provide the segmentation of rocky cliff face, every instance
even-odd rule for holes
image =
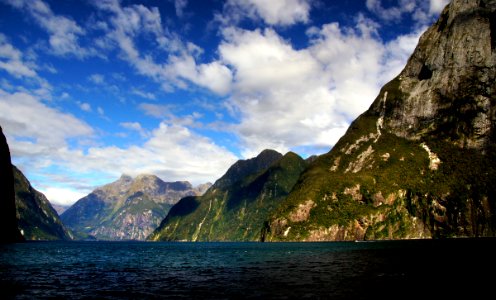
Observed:
[[[495,138],[496,100],[495,82],[496,76],[496,14],[496,0],[453,0],[445,9],[437,22],[425,32],[407,65],[398,77],[385,85],[369,110],[354,121],[347,132],[330,152],[317,158],[304,173],[292,192],[267,222],[264,237],[268,240],[306,240],[310,241],[445,237],[458,236],[494,236],[496,232],[496,184],[492,183],[496,172]]]
[[[92,193],[78,201],[60,216],[65,224],[79,234],[78,238],[95,238],[105,240],[144,240],[160,223],[165,217],[172,206],[183,197],[202,194],[188,182],[165,182],[153,175],[139,175],[134,179],[124,174],[120,179],[112,183],[96,189]],[[205,188],[202,184],[201,189]]]
[[[14,166],[13,170],[15,182],[15,198],[17,211],[18,225],[20,231],[26,240],[71,240],[73,237],[71,232],[65,228],[56,212],[44,195],[32,187],[28,180],[19,169]]]
[[[263,223],[279,204],[282,199],[289,193],[306,166],[306,162],[296,154],[290,152],[284,156],[274,150],[265,150],[256,157],[248,160],[241,160],[236,163],[201,197],[185,197],[173,207],[166,218],[150,237],[151,240],[221,241],[258,241],[262,238]]]
[[[0,226],[2,229],[2,235],[0,238],[0,242],[13,242],[22,241],[23,239],[18,228],[16,213],[14,181],[14,176],[12,168],[11,158],[9,148],[1,127],[0,128],[0,181],[2,185],[0,197]]]
[[[411,57],[407,65],[395,82],[396,87],[384,90],[379,101],[375,102],[372,109],[378,115],[385,108],[386,117],[383,125],[385,130],[390,131],[399,136],[415,141],[427,136],[431,138],[440,138],[463,148],[475,149],[484,152],[494,143],[494,127],[495,67],[496,63],[495,48],[496,28],[495,1],[481,0],[455,0],[445,10],[436,24],[423,35],[416,50]]]

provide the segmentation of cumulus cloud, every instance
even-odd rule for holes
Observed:
[[[7,3],[16,8],[27,12],[38,24],[42,28],[49,34],[49,42],[50,48],[55,55],[73,55],[81,58],[89,55],[90,51],[81,47],[79,43],[79,37],[85,35],[85,30],[82,28],[73,20],[64,16],[54,14],[49,5],[41,0],[6,0]]]
[[[88,193],[90,182],[95,182],[94,174],[98,174],[98,180],[117,177],[124,173],[134,175],[142,173],[153,173],[168,181],[188,180],[195,184],[212,181],[220,177],[237,158],[228,150],[217,145],[210,139],[195,133],[183,125],[168,125],[163,121],[155,130],[147,131],[139,122],[124,122],[119,125],[124,128],[138,132],[144,139],[144,144],[124,147],[96,145],[90,146],[69,143],[73,138],[86,139],[95,139],[95,130],[87,124],[72,115],[46,105],[35,96],[27,93],[9,93],[0,89],[0,123],[7,137],[14,161],[22,166],[29,166],[29,174],[36,174],[34,184],[41,186],[42,190],[53,196],[60,203],[75,202],[77,198],[67,196],[64,201],[63,194],[69,190],[74,193]],[[59,174],[60,186],[46,185]],[[82,181],[89,182],[80,188]],[[79,177],[79,183],[71,182]],[[74,180],[67,177],[73,176]]]
[[[135,131],[139,133],[141,137],[145,138],[149,136],[149,133],[143,128],[139,122],[123,122],[119,125],[126,129]]]
[[[171,114],[170,109],[172,108],[168,105],[157,104],[149,103],[142,103],[137,107],[147,115],[152,116],[158,118],[163,118]]]
[[[174,87],[184,88],[188,86],[187,81],[220,94],[228,93],[232,77],[230,70],[224,66],[215,62],[200,64],[195,60],[195,56],[202,51],[199,47],[191,43],[184,43],[180,38],[166,30],[162,26],[161,16],[157,7],[149,8],[142,5],[133,5],[122,7],[118,0],[106,0],[94,3],[99,10],[110,14],[109,23],[107,27],[107,43],[114,44],[120,49],[125,61],[130,63],[140,74],[151,78],[162,85],[165,90],[169,90]],[[134,39],[147,34],[154,36],[154,45],[163,51],[165,59],[157,60],[153,56],[141,54]]]
[[[77,104],[79,105],[80,109],[86,112],[91,112],[92,110],[91,105],[89,103],[85,102],[78,102]]]
[[[66,164],[72,169],[82,172],[89,172],[96,171],[109,174],[117,177],[123,173],[134,175],[145,173],[155,174],[167,181],[188,180],[195,184],[211,181],[221,176],[237,158],[227,150],[215,144],[212,140],[194,133],[186,127],[162,123],[151,132],[148,140],[142,146],[132,146],[128,148],[122,148],[114,146],[106,147],[92,147],[88,149],[86,155],[80,152],[72,154],[73,158],[67,158]],[[84,165],[77,163],[84,160]]]
[[[296,49],[287,41],[282,38],[272,29],[248,31],[230,27],[223,32],[224,41],[219,47],[220,59],[234,70],[234,78],[233,91],[228,104],[238,116],[240,121],[235,127],[240,139],[244,157],[250,157],[267,147],[276,149],[282,152],[292,149],[301,149],[311,147],[330,147],[335,144],[348,127],[351,121],[368,108],[376,96],[381,86],[400,72],[418,39],[418,35],[403,36],[385,45],[376,34],[377,24],[359,15],[355,28],[343,28],[337,23],[327,24],[319,28],[311,28],[308,33],[311,41],[309,48]]]
[[[437,14],[441,13],[444,8],[449,2],[449,0],[430,0],[430,7],[429,12],[432,14]]]
[[[368,10],[376,15],[382,20],[389,22],[399,22],[402,18],[406,16],[410,17],[417,22],[417,27],[424,27],[430,23],[435,15],[439,14],[442,10],[449,2],[449,0],[432,0],[428,1],[420,0],[400,0],[388,1],[389,3],[394,2],[395,4],[385,7],[383,4],[385,0],[366,0],[366,6]]]
[[[26,77],[37,77],[37,74],[34,68],[28,63],[24,60],[22,52],[17,49],[9,43],[6,36],[0,33],[0,69],[2,69],[11,75],[17,78]]]
[[[88,79],[89,81],[95,84],[100,85],[105,83],[105,79],[104,75],[100,74],[93,74],[88,77]]]
[[[66,140],[77,137],[88,137],[94,134],[93,130],[89,125],[70,114],[64,113],[48,106],[42,102],[35,96],[24,92],[14,93],[10,93],[0,90],[0,123],[6,132],[8,132],[14,138],[12,148],[13,154],[21,156],[26,155],[31,156],[38,155],[45,157],[57,149],[68,147]]]
[[[51,203],[64,206],[68,206],[72,205],[76,201],[84,197],[91,191],[87,190],[83,192],[69,188],[61,187],[42,187],[38,190],[43,193]]]
[[[273,25],[280,25],[285,26],[292,25],[299,22],[306,23],[309,21],[309,15],[311,6],[309,0],[274,0],[270,1],[258,0],[228,0],[224,7],[224,16],[218,16],[224,22],[235,22],[245,17],[247,17],[255,20],[262,19],[266,24]]]
[[[175,9],[176,11],[176,15],[181,18],[182,17],[184,13],[184,9],[185,9],[188,3],[188,1],[186,0],[174,0]]]
[[[398,0],[398,5],[386,8],[382,6],[381,0],[366,0],[366,7],[372,12],[376,14],[381,18],[387,21],[396,21],[400,20],[403,14],[407,13],[411,13],[415,10],[417,6],[416,1],[406,0]]]
[[[144,91],[141,90],[136,88],[132,88],[131,91],[131,93],[145,99],[154,100],[156,99],[156,97],[153,93]]]

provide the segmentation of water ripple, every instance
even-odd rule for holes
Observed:
[[[202,299],[293,299],[345,299],[396,298],[400,295],[411,297],[420,297],[426,294],[443,297],[451,295],[459,296],[465,293],[475,296],[488,292],[492,284],[492,278],[484,275],[484,271],[493,271],[496,266],[495,257],[496,243],[494,239],[479,240],[382,242],[378,243],[292,243],[269,244],[253,243],[194,243],[58,242],[28,243],[0,246],[0,287],[2,298],[29,299],[63,298],[80,299],[139,299],[143,298]]]

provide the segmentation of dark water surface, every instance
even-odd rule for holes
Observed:
[[[77,299],[83,298],[128,299],[157,298],[178,299],[235,299],[242,298],[271,299],[304,298],[313,299],[424,299],[436,297],[443,299],[468,297],[493,299],[496,289],[496,239],[459,239],[452,240],[316,243],[150,243],[128,242],[39,242],[5,245],[0,245],[0,299],[64,298]]]

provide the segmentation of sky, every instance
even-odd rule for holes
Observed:
[[[282,153],[292,151],[304,157],[328,152],[345,132],[351,122],[371,105],[381,87],[401,71],[415,47],[421,34],[437,19],[447,0],[187,0],[144,0],[140,1],[112,0],[0,0],[0,122],[10,147],[13,163],[20,168],[34,186],[54,204],[70,205],[97,187],[115,180],[121,175],[155,174],[165,181],[187,180],[195,185],[216,180],[237,160],[254,157],[264,149],[274,149]]]

